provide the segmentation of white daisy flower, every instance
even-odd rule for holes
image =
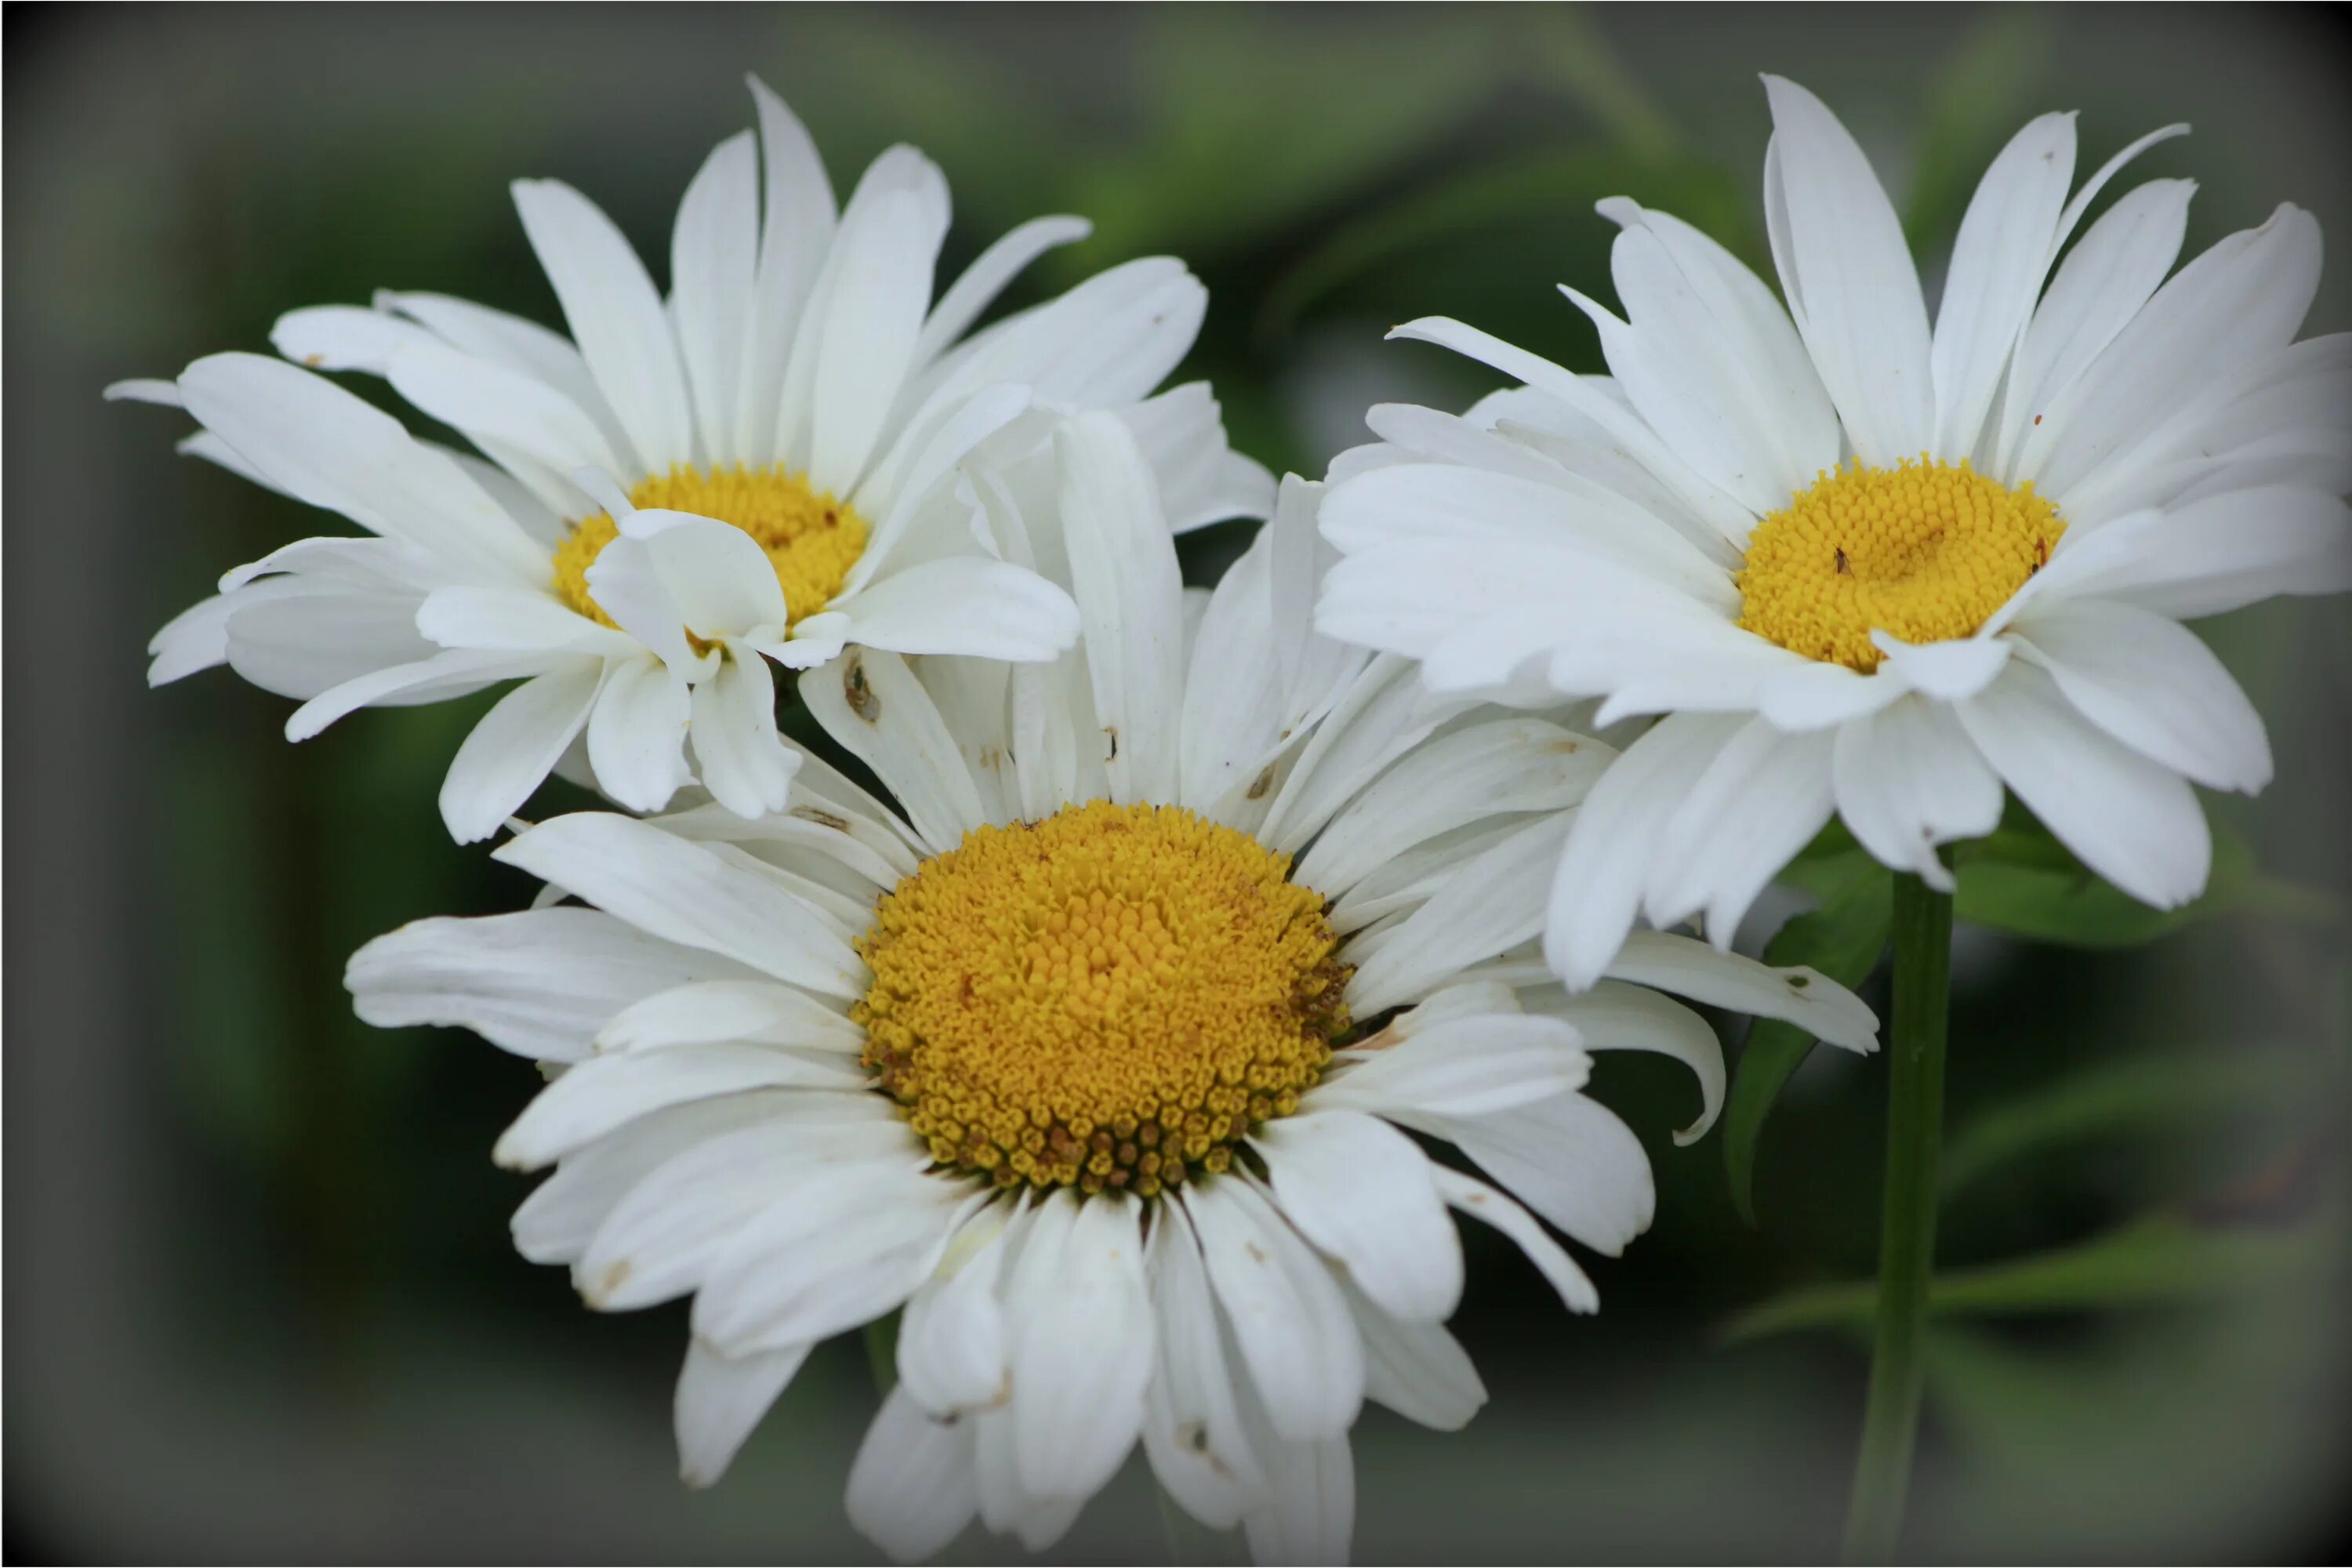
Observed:
[[[1597,326],[1613,379],[1577,375],[1453,321],[1427,320],[1397,330],[1459,350],[1523,381],[1458,420],[1412,407],[1375,409],[1370,422],[1389,445],[1337,469],[1324,528],[1341,552],[1318,614],[1325,633],[1419,658],[1433,689],[1462,691],[1514,677],[1602,701],[1599,721],[1664,713],[1584,807],[1559,867],[1546,950],[1571,984],[1592,981],[1638,913],[1662,927],[1697,914],[1727,943],[1757,892],[1835,812],[1878,859],[1949,890],[1937,846],[1991,830],[2007,784],[2084,864],[2150,905],[2179,905],[2205,885],[2211,847],[2191,785],[2255,792],[2272,771],[2263,723],[2232,679],[2181,620],[2352,584],[2352,536],[2341,496],[2352,484],[2352,337],[2293,342],[2320,276],[2318,227],[2290,205],[2174,273],[2191,185],[2154,180],[2123,195],[2051,269],[2095,195],[2162,130],[2124,150],[2069,198],[2076,146],[2072,115],[2037,118],[1994,161],[1964,216],[1933,327],[1894,211],[1853,139],[1813,95],[1767,77],[1776,132],[1764,160],[1767,226],[1788,310],[1724,248],[1675,218],[1612,199],[1614,284],[1630,321],[1568,290]]]
[[[1612,1256],[1650,1223],[1654,1189],[1640,1142],[1581,1089],[1592,1050],[1662,1051],[1693,1068],[1712,1121],[1725,1069],[1710,1026],[1662,991],[1781,1017],[1857,1050],[1874,1043],[1869,1009],[1811,971],[1777,971],[1673,934],[1637,936],[1593,993],[1570,997],[1535,952],[1549,858],[1610,750],[1539,716],[1423,696],[1409,665],[1312,635],[1316,488],[1289,480],[1274,521],[1213,595],[1186,595],[1151,474],[1118,420],[1095,413],[1060,434],[1055,494],[994,488],[986,506],[1008,559],[1060,562],[1086,626],[1079,649],[1051,665],[852,651],[800,683],[811,712],[904,803],[903,818],[811,757],[791,813],[751,823],[707,806],[653,822],[586,813],[529,828],[496,853],[589,906],[413,924],[362,949],[347,978],[370,1022],[462,1024],[511,1051],[568,1064],[500,1141],[502,1162],[556,1171],[515,1216],[522,1253],[569,1266],[590,1304],[617,1310],[692,1294],[694,1335],[677,1395],[686,1479],[711,1482],[815,1342],[903,1307],[895,1385],[859,1452],[847,1489],[853,1521],[896,1556],[928,1555],[979,1518],[1036,1550],[1056,1540],[1139,1441],[1166,1491],[1211,1527],[1244,1526],[1261,1560],[1328,1562],[1345,1555],[1353,1511],[1349,1429],[1366,1397],[1438,1429],[1460,1426],[1486,1395],[1445,1328],[1464,1284],[1449,1207],[1502,1229],[1579,1312],[1597,1305],[1591,1283],[1539,1222]],[[1434,1162],[1401,1128],[1451,1142],[1498,1184]]]
[[[440,798],[446,823],[461,842],[491,834],[561,761],[631,810],[658,810],[691,778],[745,816],[782,808],[797,758],[775,732],[769,658],[805,669],[845,646],[1042,660],[1072,645],[1079,626],[1067,594],[974,542],[968,460],[1018,454],[1051,431],[1047,409],[1118,407],[1171,479],[1175,526],[1266,512],[1273,487],[1264,469],[1227,450],[1216,405],[1202,384],[1148,397],[1192,344],[1205,291],[1175,259],[1139,259],[973,334],[967,330],[1031,259],[1088,232],[1082,219],[1052,216],[1022,226],[989,248],[933,303],[933,268],[950,218],[945,180],[919,152],[898,146],[875,161],[841,212],[809,136],[772,92],[753,79],[761,129],[722,142],[689,184],[676,223],[667,302],[617,227],[578,191],[553,180],[518,181],[513,195],[572,336],[445,295],[386,292],[375,307],[297,310],[272,334],[289,363],[240,353],[199,359],[174,382],[124,383],[109,393],[183,405],[205,427],[184,448],[359,524],[376,537],[307,539],[239,569],[154,638],[151,684],[226,662],[259,687],[304,700],[287,729],[299,741],[362,705],[435,701],[521,676],[457,752]],[[379,374],[417,411],[463,432],[489,461],[428,444],[311,369]]]

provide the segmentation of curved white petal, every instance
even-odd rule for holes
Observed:
[[[1955,882],[1937,852],[1943,844],[1985,836],[1998,825],[2003,798],[2000,781],[1969,738],[1950,708],[1920,697],[1911,697],[1839,731],[1831,767],[1840,815],[1856,837],[1883,864],[1916,874],[1937,889],[1950,892]]]
[[[585,658],[522,683],[500,700],[476,725],[459,748],[444,780],[437,803],[445,824],[456,842],[470,843],[488,837],[515,813],[543,781],[585,725],[602,681],[602,663]]]
[[[800,1368],[813,1346],[805,1344],[739,1357],[723,1356],[699,1340],[691,1340],[674,1397],[674,1425],[679,1451],[681,1479],[691,1488],[712,1486],[723,1474],[744,1440]]]
[[[971,1421],[936,1418],[927,1414],[902,1385],[891,1392],[862,1441],[851,1470],[845,1503],[851,1523],[897,1562],[910,1563],[930,1558],[956,1540],[979,1507]]]
[[[1360,1112],[1315,1110],[1267,1123],[1251,1141],[1265,1159],[1274,1194],[1285,1215],[1309,1242],[1343,1267],[1351,1282],[1390,1315],[1407,1322],[1439,1322],[1451,1316],[1460,1299],[1464,1273],[1459,1242],[1429,1173],[1429,1162],[1412,1140],[1376,1118]]]
[[[1199,1237],[1209,1278],[1231,1325],[1235,1343],[1276,1433],[1289,1442],[1309,1442],[1344,1435],[1361,1404],[1363,1377],[1361,1343],[1346,1304],[1327,1267],[1246,1180],[1228,1177],[1186,1185],[1181,1198]]]

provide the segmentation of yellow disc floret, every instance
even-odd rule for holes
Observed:
[[[942,1165],[988,1176],[1001,1187],[1076,1185],[1087,1194],[1122,1189],[1149,1197],[1193,1175],[1224,1171],[1252,1124],[1291,1113],[1330,1060],[1331,1040],[1345,1028],[1344,980],[1321,896],[1287,879],[1288,858],[1179,807],[1096,802],[1029,824],[976,828],[884,896],[861,950],[875,978],[853,1015],[868,1033],[864,1062]]]
[[[1946,464],[1923,457],[1886,469],[1854,466],[1828,472],[1756,528],[1736,584],[1744,598],[1739,626],[1796,652],[1870,673],[1882,658],[1870,637],[1874,629],[1913,644],[1967,637],[1977,631],[2046,561],[2066,526],[2028,481],[2011,489],[1960,463]]]
[[[708,473],[686,465],[637,483],[629,494],[636,509],[684,511],[730,523],[751,536],[770,557],[793,622],[821,611],[841,589],[866,544],[868,527],[856,511],[829,492],[815,492],[803,478],[776,468],[747,468],[738,466]],[[577,522],[556,549],[553,560],[558,592],[574,609],[608,626],[614,624],[591,595],[585,574],[619,530],[610,515],[600,511]]]

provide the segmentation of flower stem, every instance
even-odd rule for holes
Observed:
[[[1886,1563],[1894,1557],[1911,1470],[1924,1384],[1923,1348],[1933,1267],[1946,1051],[1952,900],[1911,874],[1895,877],[1893,910],[1894,1002],[1876,1325],[1864,1429],[1843,1552],[1848,1563]]]

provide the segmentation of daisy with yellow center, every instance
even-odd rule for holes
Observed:
[[[969,496],[984,470],[1032,465],[1054,417],[1073,407],[1118,410],[1171,478],[1173,527],[1265,513],[1273,489],[1264,470],[1227,450],[1215,403],[1198,384],[1151,395],[1189,347],[1205,305],[1200,284],[1169,258],[1132,261],[974,334],[970,330],[1031,260],[1088,232],[1078,218],[1042,218],[1003,236],[934,300],[933,271],[950,221],[944,177],[911,147],[885,152],[841,207],[805,131],[756,79],[759,127],[719,144],[688,187],[672,239],[667,298],[616,226],[579,192],[554,181],[518,181],[513,196],[571,335],[441,294],[384,292],[372,306],[296,310],[272,333],[285,362],[226,353],[195,362],[173,382],[125,382],[109,395],[182,405],[205,426],[184,448],[357,523],[373,537],[309,539],[227,574],[220,591],[157,634],[152,683],[225,662],[266,689],[304,700],[287,729],[299,741],[361,705],[432,701],[522,677],[461,747],[441,795],[446,825],[461,842],[492,834],[558,763],[630,810],[658,810],[689,783],[741,816],[781,809],[798,758],[775,730],[772,662],[803,670],[848,646],[1035,661],[1068,648],[1078,630],[1068,595],[974,537]],[[319,372],[378,374],[417,412],[463,434],[479,457],[430,446]]]
[[[1856,1050],[1874,1041],[1869,1010],[1832,983],[1652,932],[1627,945],[1605,996],[1575,998],[1549,980],[1537,953],[1549,858],[1612,752],[1554,718],[1423,694],[1406,663],[1327,642],[1306,621],[1318,560],[1315,487],[1287,480],[1274,519],[1206,604],[1191,639],[1160,489],[1120,420],[1097,413],[1063,429],[1048,473],[989,490],[984,521],[1013,560],[1055,561],[1085,625],[1078,648],[1052,664],[915,659],[867,648],[801,677],[801,700],[897,799],[895,810],[811,756],[789,813],[748,820],[710,805],[649,821],[585,813],[529,827],[497,853],[588,905],[411,925],[362,949],[347,977],[364,1018],[467,1025],[504,1047],[563,1067],[499,1142],[503,1162],[554,1171],[515,1216],[524,1255],[567,1265],[590,1304],[613,1310],[694,1297],[676,1419],[687,1479],[711,1482],[816,1342],[900,1310],[895,1384],[850,1473],[850,1517],[894,1557],[928,1556],[977,1520],[1035,1550],[1055,1542],[1139,1442],[1168,1496],[1212,1528],[1243,1527],[1262,1562],[1342,1561],[1354,1514],[1349,1429],[1368,1398],[1441,1430],[1469,1420],[1486,1392],[1445,1324],[1462,1293],[1464,1263],[1449,1210],[1501,1228],[1578,1312],[1596,1306],[1592,1283],[1546,1228],[1612,1256],[1648,1225],[1653,1188],[1640,1142],[1582,1089],[1592,1051],[1652,1049],[1689,1064],[1703,1091],[1695,1138],[1718,1107],[1724,1066],[1710,1026],[1653,986],[1801,1025]],[[1488,1180],[1431,1155],[1406,1131],[1450,1145]]]
[[[1587,805],[1559,863],[1546,952],[1570,985],[1589,985],[1637,920],[1668,927],[1696,915],[1727,945],[1757,893],[1833,814],[1885,864],[1950,890],[1940,846],[1990,832],[2011,790],[2089,868],[2150,905],[2174,907],[2203,889],[2210,839],[2191,786],[2255,792],[2272,766],[2261,721],[2219,661],[2180,622],[2269,597],[2352,587],[2352,439],[2340,415],[2352,394],[2345,336],[2294,341],[2319,279],[2318,227],[2291,205],[2174,271],[2192,186],[2179,179],[2145,183],[2084,226],[2090,203],[2129,160],[2183,127],[2143,137],[2076,189],[2074,117],[2049,113],[2029,123],[1994,161],[1962,219],[1933,322],[1898,221],[1858,146],[1822,102],[1790,81],[1766,78],[1775,133],[1765,158],[1765,214],[1780,298],[1722,247],[1683,222],[1621,198],[1604,202],[1622,316],[1568,289],[1598,331],[1610,377],[1581,376],[1455,321],[1429,319],[1396,330],[1472,356],[1520,381],[1457,419],[1421,408],[1376,407],[1368,421],[1383,442],[1335,462],[1325,531],[1344,557],[1324,585],[1317,622],[1325,633],[1412,658],[1440,691],[1527,690],[1601,700],[1598,722],[1661,715]]]

